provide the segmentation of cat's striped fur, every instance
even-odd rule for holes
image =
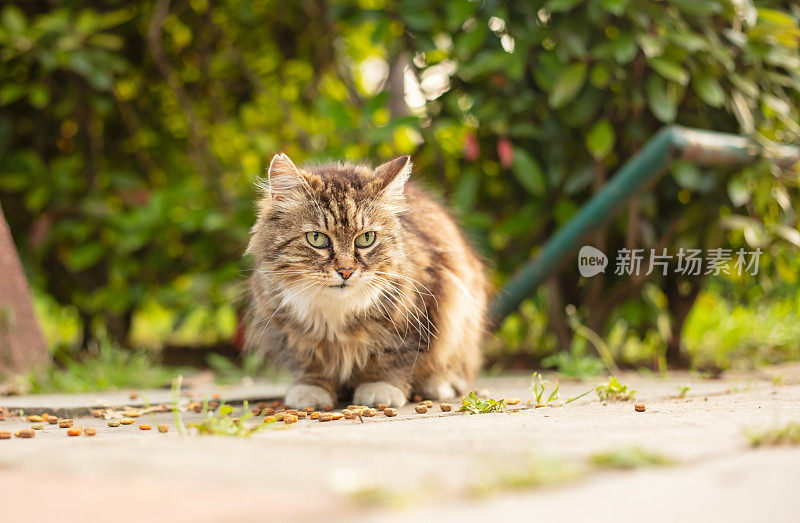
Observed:
[[[265,351],[273,361],[290,369],[297,383],[287,392],[286,403],[298,407],[322,407],[354,391],[354,403],[403,405],[412,392],[431,398],[451,397],[468,389],[480,365],[488,287],[483,265],[446,211],[413,182],[407,182],[411,172],[410,157],[401,157],[373,169],[366,166],[336,163],[298,168],[282,153],[273,159],[247,252],[254,257],[254,269],[250,282],[250,319],[247,342],[251,349]],[[330,244],[324,248],[313,247],[305,234],[317,232],[327,235]],[[375,231],[374,243],[365,249],[354,245],[356,236]],[[346,279],[336,271],[345,268],[355,271]]]

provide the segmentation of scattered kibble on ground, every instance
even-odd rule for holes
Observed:
[[[108,426],[111,427],[119,427],[121,423],[120,422],[119,420],[109,420],[108,422]]]
[[[58,422],[59,429],[60,428],[69,428],[73,426],[73,420],[71,419],[63,419]]]
[[[31,426],[31,429],[36,430],[44,430],[44,425],[40,423],[36,423]]]
[[[20,438],[31,438],[35,437],[35,430],[31,429],[21,429],[16,432],[15,435],[16,436]]]
[[[398,412],[397,409],[387,407],[383,410],[383,414],[388,417],[393,417],[397,416]]]
[[[26,417],[26,419],[31,422],[43,422],[44,420],[45,419],[41,416],[37,415],[31,415]]]
[[[509,405],[515,405],[519,403],[520,403],[521,400],[518,398],[509,398],[507,399],[506,400],[506,404]]]
[[[4,431],[0,431],[0,440],[5,439],[11,439],[12,437],[12,432],[3,430]]]
[[[382,403],[378,403],[376,406],[377,409],[382,411],[388,408],[388,404]]]
[[[636,403],[634,406],[636,412],[644,412],[646,411],[646,407],[645,404],[641,403]]]
[[[427,406],[423,404],[422,404],[415,406],[415,411],[420,414],[426,413],[427,411]]]
[[[158,427],[158,432],[161,433],[167,433],[169,432],[169,428],[168,425],[164,424],[159,424]]]
[[[452,406],[450,404],[446,403],[441,403],[440,406],[441,411],[445,412],[449,412],[452,410]]]
[[[86,427],[84,430],[84,434],[87,436],[95,436],[96,434],[96,429],[93,427]]]
[[[52,415],[47,418],[47,422],[50,424],[58,424],[59,422],[59,418],[56,416],[55,416]]]
[[[121,424],[125,425],[129,425],[134,423],[135,421],[135,419],[127,417],[119,420]]]
[[[79,436],[82,432],[82,428],[78,426],[72,426],[67,432],[68,436]]]
[[[152,428],[152,426],[148,424],[139,424],[139,429],[142,430],[151,430]]]

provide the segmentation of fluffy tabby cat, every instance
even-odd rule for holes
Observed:
[[[249,283],[251,298],[248,344],[251,349],[266,351],[273,361],[290,369],[296,382],[289,389],[284,402],[297,408],[333,405],[344,394],[352,393],[355,404],[403,406],[412,392],[433,399],[451,397],[466,391],[479,367],[488,289],[483,266],[445,210],[412,182],[407,182],[413,166],[406,155],[373,169],[363,165],[337,163],[299,168],[284,154],[273,157],[247,252],[254,257],[254,271]]]

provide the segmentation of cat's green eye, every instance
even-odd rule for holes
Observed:
[[[320,232],[306,232],[306,239],[310,245],[316,248],[326,248],[329,244],[329,240],[328,236]]]
[[[362,248],[366,248],[370,246],[374,243],[376,236],[375,232],[369,231],[371,232],[366,232],[356,237],[355,242],[356,247]]]

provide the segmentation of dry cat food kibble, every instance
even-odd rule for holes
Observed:
[[[45,419],[41,416],[37,415],[31,415],[26,417],[26,419],[31,422],[43,422],[44,420]]]
[[[314,410],[312,407],[306,407],[301,410],[301,411],[307,413],[305,414],[309,414],[315,411]]]
[[[52,415],[47,418],[47,422],[50,424],[58,424],[59,422],[59,418],[56,416],[55,416]]]
[[[426,413],[428,409],[426,405],[422,404],[415,406],[415,410],[416,412],[421,414]]]
[[[82,432],[82,428],[78,426],[72,426],[67,432],[68,436],[79,436]]]
[[[359,413],[363,416],[368,417],[372,417],[376,415],[377,411],[373,409],[368,408],[363,410]]]
[[[294,415],[297,417],[301,419],[307,418],[308,414],[306,412],[302,411],[301,411]]]
[[[386,408],[383,410],[383,414],[388,417],[393,417],[397,416],[398,412],[396,409],[392,408]]]
[[[376,406],[377,409],[382,411],[388,408],[388,405],[384,403],[378,403]]]
[[[414,403],[419,403],[424,399],[419,395],[414,395],[412,399]]]
[[[139,427],[140,430],[151,430],[152,428],[152,426],[148,424],[140,424]]]
[[[344,416],[345,415],[339,412],[338,412],[331,413],[331,415],[333,420],[338,420],[343,418]]]
[[[265,416],[270,416],[275,414],[275,408],[271,407],[267,407],[263,409],[262,410],[261,414]]]
[[[0,431],[0,440],[3,439],[11,439],[12,435],[12,432],[3,430],[4,431]]]
[[[286,414],[283,418],[284,423],[286,424],[290,424],[295,423],[298,421],[298,417],[296,415],[290,414]]]
[[[159,424],[157,428],[159,433],[168,433],[169,431],[169,429],[168,425],[164,424]]]
[[[318,411],[314,411],[309,414],[309,418],[312,419],[317,419],[319,418],[321,413]]]
[[[93,427],[88,427],[84,429],[84,434],[87,436],[95,436],[96,434],[96,429]]]
[[[58,422],[59,429],[60,428],[68,428],[72,427],[73,423],[73,419],[63,419]]]
[[[111,427],[119,427],[120,425],[120,421],[118,420],[109,420],[108,422],[108,426]]]
[[[428,408],[432,408],[433,406],[433,402],[430,400],[425,400],[419,403],[422,405],[423,405]]]
[[[130,425],[134,423],[135,421],[135,419],[127,417],[119,420],[121,424],[126,425]]]
[[[21,430],[16,431],[15,436],[22,438],[31,438],[35,437],[35,431],[31,429],[21,429]]]
[[[326,412],[318,414],[318,419],[320,422],[324,422],[331,421],[333,418],[333,414]]]
[[[638,403],[634,405],[636,413],[637,412],[644,412],[646,409],[645,404],[641,403]]]
[[[441,403],[440,406],[441,411],[446,412],[448,412],[452,410],[452,406],[450,404],[446,403]]]
[[[509,405],[515,405],[519,403],[520,403],[521,400],[518,398],[509,398],[506,400],[506,404]]]
[[[36,423],[31,426],[31,429],[36,430],[44,430],[44,425],[40,423]]]

